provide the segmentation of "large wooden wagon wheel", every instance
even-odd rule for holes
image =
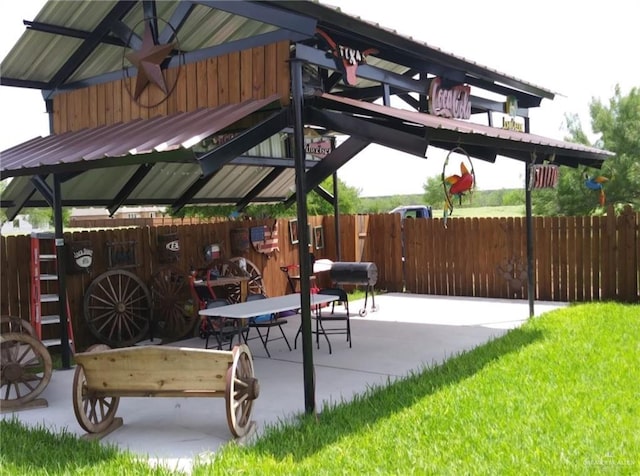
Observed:
[[[164,337],[177,340],[193,332],[198,316],[190,292],[188,276],[174,266],[164,266],[151,277],[151,291],[154,322],[162,323]]]
[[[229,260],[220,260],[213,265],[218,271],[220,277],[231,277],[246,276],[246,272],[240,268],[236,261]],[[232,303],[237,303],[241,301],[241,286],[238,284],[229,284],[223,286],[227,297]]]
[[[240,437],[245,435],[249,431],[251,422],[250,418],[254,400],[259,397],[259,385],[258,381],[255,377],[252,358],[249,348],[244,344],[233,347],[233,362],[227,371],[225,393],[225,400],[228,424],[232,434],[236,437]]]
[[[244,260],[246,264],[246,272],[245,274],[249,276],[248,287],[248,294],[262,294],[266,295],[266,293],[261,273],[258,267],[254,263],[249,260],[245,258],[239,257],[234,257],[229,260],[239,266],[241,260]]]
[[[147,286],[134,274],[125,270],[110,270],[98,276],[89,286],[84,298],[84,315],[91,333],[102,342],[113,347],[123,347],[132,345],[146,337],[148,333],[151,308],[151,297]]]
[[[0,333],[4,334],[9,333],[24,333],[37,338],[35,331],[31,324],[27,321],[19,317],[11,316],[0,316]]]
[[[90,433],[99,433],[104,431],[110,427],[114,420],[119,403],[121,397],[105,397],[93,395],[88,391],[86,384],[86,378],[82,365],[78,364],[75,371],[73,383],[73,407],[77,420],[82,428]],[[102,344],[97,344],[88,348],[85,352],[95,352],[109,350],[109,346]]]
[[[0,392],[3,408],[16,408],[34,400],[39,396],[49,383],[52,373],[52,360],[47,348],[38,340],[30,334],[22,332],[11,332],[0,335],[0,367],[1,383]]]

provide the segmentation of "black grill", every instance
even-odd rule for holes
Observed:
[[[334,262],[331,267],[330,272],[330,277],[333,282],[338,285],[357,285],[366,286],[364,307],[359,312],[360,316],[364,317],[367,313],[366,309],[369,292],[371,293],[372,308],[371,309],[373,313],[378,309],[375,304],[373,288],[377,282],[378,276],[378,272],[376,264],[372,262]]]
[[[372,286],[376,285],[378,274],[377,266],[372,262],[334,262],[331,267],[330,272],[331,280],[337,284],[346,284]]]

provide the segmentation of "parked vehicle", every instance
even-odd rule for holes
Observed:
[[[425,205],[411,205],[409,206],[400,206],[393,209],[388,213],[397,213],[401,214],[401,219],[410,218],[432,218],[432,207]]]

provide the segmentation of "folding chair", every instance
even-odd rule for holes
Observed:
[[[249,339],[250,330],[255,328],[266,352],[268,357],[272,358],[268,349],[268,343],[270,339],[270,332],[273,327],[278,327],[282,336],[270,340],[284,339],[290,352],[292,349],[282,327],[284,325],[288,322],[286,319],[278,317],[275,314],[271,313],[250,318],[244,335],[245,344],[256,337]],[[266,296],[262,294],[252,294],[247,297],[247,302],[266,298]],[[262,330],[266,329],[266,333],[263,335]]]

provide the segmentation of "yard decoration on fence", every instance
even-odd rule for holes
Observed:
[[[264,254],[270,257],[270,255],[276,251],[279,251],[278,242],[278,237],[277,220],[274,220],[273,226],[263,225],[250,228],[250,240],[252,245],[256,252]]]
[[[447,219],[453,212],[454,207],[452,197],[457,195],[459,204],[461,204],[463,196],[468,193],[470,194],[475,186],[476,180],[472,161],[468,153],[462,147],[454,147],[447,155],[443,167],[441,176],[445,197],[443,220],[446,229],[447,223]],[[464,156],[460,164],[460,175],[454,174],[448,176],[448,166],[451,155],[455,153],[460,154]],[[465,165],[465,158],[469,166]]]

